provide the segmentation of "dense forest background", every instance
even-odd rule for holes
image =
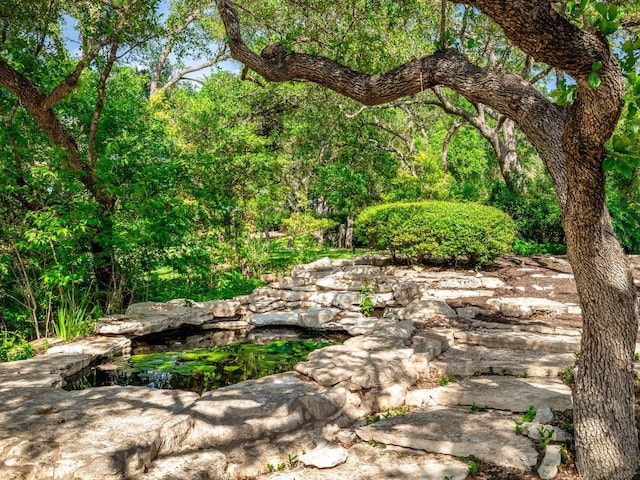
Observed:
[[[565,251],[560,212],[550,179],[537,155],[511,120],[480,104],[474,105],[449,90],[435,88],[395,103],[369,108],[308,83],[270,84],[230,63],[222,26],[212,3],[194,0],[178,0],[167,3],[128,1],[63,3],[30,1],[0,8],[0,51],[2,61],[50,101],[51,119],[34,116],[27,102],[0,86],[0,327],[4,346],[51,334],[62,319],[79,311],[82,316],[122,312],[131,302],[177,298],[212,299],[246,292],[260,284],[260,274],[285,271],[292,263],[308,261],[335,248],[367,248],[352,236],[353,219],[367,206],[389,202],[436,199],[492,205],[511,215],[517,226],[515,254],[559,254]],[[304,20],[305,37],[295,33],[301,15],[295,3],[241,2],[246,11],[258,12],[250,40],[257,50],[275,39],[286,45],[302,45],[370,72],[381,71],[446,44],[453,45],[480,64],[518,75],[558,102],[571,102],[572,84],[562,73],[538,64],[505,41],[499,29],[473,9],[461,7],[444,11],[428,2],[384,2],[373,12],[368,2],[317,3]],[[640,253],[640,180],[634,163],[614,163],[607,184],[608,203],[616,233],[628,253]],[[639,124],[633,115],[624,115],[616,141],[637,135]],[[395,35],[387,37],[367,25],[384,25]],[[633,36],[621,28],[618,41],[620,45]],[[326,17],[341,31],[325,31]]]

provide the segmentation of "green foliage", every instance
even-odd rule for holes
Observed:
[[[538,438],[537,440],[538,444],[541,448],[545,448],[551,441],[554,433],[554,428],[547,428],[544,426],[539,426],[538,429]]]
[[[566,252],[560,207],[550,185],[546,181],[541,181],[536,185],[532,185],[526,194],[514,192],[503,186],[494,186],[491,196],[487,203],[508,213],[515,222],[517,235],[514,241],[513,250],[516,254],[522,255],[545,254],[562,254]]]
[[[367,317],[371,315],[375,308],[371,295],[375,294],[370,282],[364,282],[364,283],[360,290],[361,299],[359,305],[361,311],[364,316]]]
[[[460,203],[433,201],[429,202],[385,204],[365,209],[356,219],[356,231],[358,236],[371,247],[378,250],[389,250],[393,255],[404,254],[412,261],[419,262],[431,257],[442,258],[453,262],[465,256],[472,265],[490,264],[497,256],[510,252],[514,236],[514,224],[508,215],[494,208],[471,203]]]
[[[522,424],[532,422],[535,418],[536,414],[536,410],[534,406],[530,405],[527,410],[522,416],[521,418],[515,421],[515,429],[516,433],[521,434],[522,432]]]
[[[309,353],[317,349],[330,345],[329,342],[306,339],[277,340],[264,345],[243,342],[239,342],[224,346],[196,349],[184,352],[166,352],[135,355],[131,357],[126,373],[140,378],[147,383],[160,374],[169,375],[161,381],[166,382],[173,388],[202,392],[243,381],[292,370],[295,364],[306,360]]]
[[[20,333],[14,333],[3,330],[0,337],[0,362],[5,362],[10,361],[27,359],[33,357],[36,353],[34,348],[30,345]]]
[[[57,311],[57,316],[53,326],[54,334],[58,337],[62,338],[66,341],[70,341],[80,336],[88,336],[92,334],[94,329],[94,319],[101,316],[99,308],[96,306],[90,311],[91,298],[90,294],[81,295],[80,299],[76,299],[76,293],[72,290],[61,294],[61,301]]]
[[[325,232],[329,229],[334,226],[334,222],[326,218],[316,218],[311,215],[304,213],[290,215],[291,217],[282,221],[282,229],[285,233],[294,237],[314,237],[318,243],[321,243]]]

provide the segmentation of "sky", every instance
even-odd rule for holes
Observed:
[[[77,25],[75,19],[69,16],[64,17],[65,22],[64,24],[63,35],[67,47],[72,56],[76,57],[80,55],[80,50],[79,33],[77,29]],[[202,80],[207,76],[219,70],[230,72],[235,74],[239,74],[241,70],[241,64],[233,60],[227,60],[215,66],[190,74],[190,77]],[[182,58],[182,62],[188,67],[196,66],[207,60],[201,57],[197,58]],[[164,17],[168,10],[168,0],[162,0],[159,5],[160,12]],[[170,61],[175,61],[175,57],[170,57]],[[140,67],[140,65],[131,64],[135,67]]]

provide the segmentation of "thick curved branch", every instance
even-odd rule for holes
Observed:
[[[297,80],[311,81],[367,105],[378,105],[416,94],[438,85],[446,86],[459,93],[472,103],[487,105],[515,121],[539,153],[550,173],[562,204],[566,198],[566,176],[565,159],[562,153],[562,137],[564,130],[565,109],[550,102],[519,76],[491,71],[472,64],[464,55],[453,49],[438,51],[432,55],[419,58],[384,73],[370,74],[359,72],[322,57],[287,51],[279,44],[269,44],[259,55],[249,49],[242,39],[239,18],[230,0],[216,0],[218,9],[226,30],[232,57],[268,80],[278,82]],[[515,5],[521,7],[525,2],[475,2],[476,3]]]
[[[516,46],[539,62],[545,63],[561,69],[575,77],[590,75],[593,63],[608,55],[608,47],[598,31],[592,30],[581,30],[553,8],[552,2],[544,0],[465,0],[464,3],[478,9],[493,19],[502,29],[506,35]]]

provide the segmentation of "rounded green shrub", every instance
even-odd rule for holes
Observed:
[[[360,240],[377,250],[388,250],[394,255],[405,254],[411,262],[419,262],[431,258],[440,258],[453,261],[465,256],[472,265],[483,265],[491,263],[496,257],[510,252],[514,238],[515,225],[512,219],[505,213],[495,208],[472,203],[462,203],[438,201],[382,204],[364,209],[356,220],[356,234]]]

